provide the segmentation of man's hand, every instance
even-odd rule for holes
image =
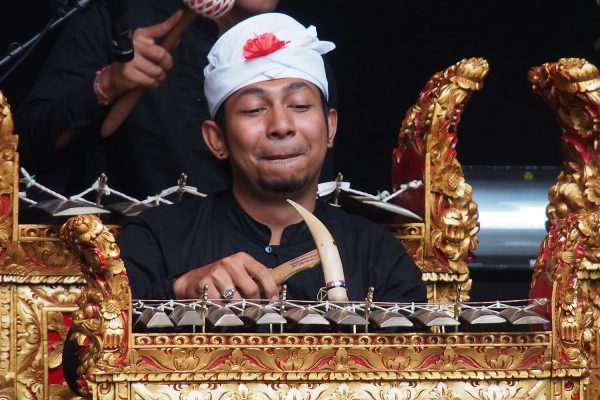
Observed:
[[[157,43],[157,39],[166,35],[178,23],[184,12],[180,10],[161,23],[148,27],[136,29],[133,35],[133,41],[135,56],[129,63],[114,62],[106,72],[99,77],[98,83],[102,91],[111,99],[116,99],[127,90],[140,86],[144,87],[157,88],[166,77],[166,72],[172,68],[173,62],[171,54]]]
[[[202,267],[192,270],[178,277],[174,283],[175,298],[180,299],[200,298],[205,284],[209,285],[208,298],[217,299],[222,297],[221,292],[227,289],[235,288],[237,290],[232,299],[237,300],[242,298],[251,299],[258,299],[262,298],[271,299],[278,298],[278,288],[271,274],[270,270],[246,253],[240,252]]]

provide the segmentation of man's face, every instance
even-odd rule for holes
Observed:
[[[224,105],[225,125],[222,133],[232,167],[234,184],[250,185],[272,193],[292,193],[316,186],[327,148],[331,147],[336,130],[337,116],[332,109],[325,118],[319,89],[313,84],[301,79],[285,78],[251,84],[237,91],[227,99]]]

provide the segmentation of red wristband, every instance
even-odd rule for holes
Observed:
[[[114,100],[107,95],[101,88],[99,84],[100,77],[111,67],[111,65],[107,65],[100,70],[96,72],[96,76],[93,85],[93,89],[95,94],[97,98],[98,104],[106,106],[113,104]]]

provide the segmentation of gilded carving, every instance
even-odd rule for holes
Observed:
[[[209,383],[172,385],[164,384],[134,384],[132,392],[133,399],[140,400],[158,399],[165,400],[215,400],[225,398],[239,400],[261,400],[265,399],[282,400],[360,400],[364,399],[381,400],[459,400],[463,399],[480,400],[551,400],[550,391],[536,380],[519,385],[513,380],[508,381],[480,381],[470,382],[460,381],[438,382],[401,382],[393,384],[383,383],[362,384],[354,382],[307,384],[269,383],[261,382],[244,384],[224,383],[217,385]]]
[[[197,336],[133,335],[135,351],[130,358],[131,372],[161,373],[176,376],[193,376],[197,379],[207,380],[224,379],[246,380],[263,379],[304,380],[311,381],[324,379],[343,380],[358,380],[370,373],[386,371],[379,379],[386,380],[411,379],[418,373],[426,371],[431,377],[446,378],[485,373],[491,377],[536,376],[548,375],[551,358],[551,336],[542,333],[536,336],[485,333],[481,334],[425,335],[367,335],[358,337],[339,335],[303,335],[267,336],[237,335],[233,336],[203,335]],[[519,370],[521,365],[528,365],[531,370],[538,370],[537,374]]]
[[[528,76],[534,92],[543,98],[556,113],[558,121],[562,129],[561,143],[564,156],[563,168],[558,177],[557,183],[549,189],[550,203],[547,208],[548,226],[554,224],[558,219],[566,217],[574,213],[597,211],[600,205],[600,177],[597,172],[600,167],[600,115],[600,74],[597,68],[584,59],[572,58],[564,58],[554,63],[548,63],[530,69]]]
[[[558,220],[551,228],[547,236],[540,247],[534,268],[534,273],[532,279],[532,291],[542,286],[544,280],[551,279],[558,283],[558,290],[552,293],[560,307],[556,332],[556,342],[560,357],[554,359],[555,367],[573,368],[584,368],[588,366],[589,360],[589,350],[594,337],[592,329],[592,309],[588,307],[587,299],[583,295],[577,275],[579,264],[585,255],[587,244],[596,242],[600,236],[600,213],[585,213]]]
[[[14,127],[11,110],[7,100],[3,93],[0,91],[0,269],[9,262],[9,255],[7,250],[10,248],[14,234],[13,231],[13,222],[16,217],[16,203],[13,198],[15,196],[16,184],[18,177],[18,155],[16,151],[18,141],[18,137],[14,134]]]
[[[14,398],[14,389],[15,381],[14,366],[15,348],[12,347],[11,338],[14,337],[12,320],[11,317],[13,308],[12,299],[12,291],[10,286],[2,284],[0,287],[0,399],[4,396],[10,399]]]
[[[16,386],[19,399],[64,398],[69,398],[73,397],[63,380],[61,368],[63,344],[68,328],[65,318],[74,308],[74,302],[79,291],[78,287],[45,286],[35,285],[30,287],[26,286],[19,287],[16,292],[15,327],[15,348],[20,349],[16,355]]]
[[[577,266],[585,251],[585,243],[600,234],[600,224],[595,216],[582,215],[570,219],[552,230],[541,249],[533,286],[552,289],[549,295],[552,327],[529,332],[477,333],[340,334],[243,334],[131,333],[130,316],[131,301],[125,271],[113,238],[96,217],[82,216],[71,219],[62,230],[62,235],[80,254],[87,283],[80,298],[80,310],[73,315],[77,342],[83,346],[82,388],[97,398],[176,399],[297,399],[387,399],[391,398],[490,399],[557,399],[576,398],[584,393],[587,373],[591,315],[579,292]]]
[[[42,334],[41,311],[42,305],[36,302],[29,288],[27,287],[22,287],[17,289],[16,318],[16,345],[19,350],[17,357],[17,390],[19,398],[28,399],[36,399],[41,397],[43,393],[44,372],[43,367]]]
[[[476,235],[479,229],[477,205],[472,199],[472,187],[465,182],[461,164],[456,158],[455,148],[457,141],[456,129],[465,106],[473,92],[481,89],[489,68],[487,62],[480,58],[465,59],[441,72],[434,74],[421,93],[417,102],[407,112],[399,133],[398,146],[394,151],[393,162],[394,186],[402,184],[403,168],[421,168],[426,187],[422,188],[425,205],[423,212],[426,236],[423,244],[407,238],[401,238],[423,272],[440,274],[459,275],[460,281],[464,282],[464,297],[468,300],[468,262],[478,240]],[[404,200],[399,196],[397,203],[402,206]],[[433,294],[437,289],[430,288],[428,292]],[[428,301],[435,301],[430,296]],[[444,285],[438,282],[437,287]]]
[[[114,237],[96,216],[85,215],[71,218],[61,229],[60,235],[79,257],[82,262],[82,272],[88,283],[83,289],[78,301],[79,309],[73,313],[73,337],[81,351],[81,365],[77,372],[85,378],[90,373],[98,369],[103,370],[122,366],[128,353],[129,343],[128,333],[131,329],[131,298],[128,279]],[[80,388],[83,394],[90,391],[85,379],[80,379]]]
[[[562,130],[561,143],[564,161],[563,166],[556,183],[549,190],[549,204],[547,208],[548,228],[561,218],[565,218],[577,213],[600,212],[600,178],[599,174],[600,162],[600,73],[596,67],[584,59],[566,58],[553,63],[547,63],[531,69],[528,76],[535,93],[542,97],[555,113]],[[582,282],[582,290],[588,300],[593,306],[595,339],[592,343],[592,366],[594,370],[600,368],[600,348],[597,344],[600,330],[600,297],[595,289],[598,285],[600,265],[600,242],[597,236],[587,234],[590,238],[586,244],[585,253],[579,261],[579,278]],[[592,373],[591,391],[600,386],[600,375]]]

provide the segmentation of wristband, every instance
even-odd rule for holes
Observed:
[[[99,84],[100,77],[111,67],[111,65],[107,65],[100,70],[96,72],[96,76],[93,85],[93,90],[96,95],[98,104],[104,106],[108,106],[114,103],[114,100],[107,95],[101,88]]]

